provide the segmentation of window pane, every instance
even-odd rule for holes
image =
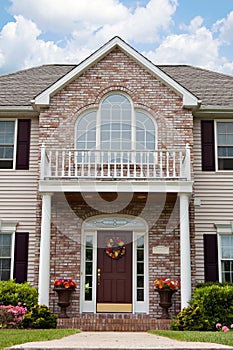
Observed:
[[[130,150],[131,148],[131,126],[132,110],[130,102],[124,95],[120,94],[115,94],[107,97],[102,103],[100,111],[101,115],[101,148],[115,150],[125,150],[125,143],[121,141],[122,139],[130,141]],[[107,140],[109,141],[109,147],[103,142]],[[123,132],[128,131],[128,133],[123,134]]]
[[[144,290],[142,289],[138,289],[137,292],[137,301],[144,301]]]
[[[10,278],[10,269],[11,261],[10,257],[9,259],[4,259],[0,258],[0,280],[9,280]]]
[[[93,270],[93,237],[92,235],[88,235],[85,239],[86,246],[85,249],[85,287],[84,285],[85,291],[85,300],[92,300],[92,290]]]
[[[137,276],[137,287],[144,287],[144,276]]]
[[[82,149],[86,150],[91,149],[95,149],[96,141],[96,113],[97,112],[93,111],[81,117],[77,124],[76,135],[77,133],[77,141],[76,146],[78,149]]]
[[[136,115],[136,147],[139,151],[139,149],[144,150],[142,149],[148,150],[155,149],[155,137],[156,133],[155,129],[155,125],[150,117],[145,114],[141,112],[137,112]]]
[[[88,261],[92,261],[93,259],[93,250],[91,249],[86,249],[86,260]]]
[[[142,236],[137,238],[136,254],[137,264],[137,272],[136,270],[137,278],[137,301],[144,301],[144,257],[144,236]]]
[[[222,266],[221,264],[222,270],[222,281],[225,282],[233,282],[233,261],[222,261]]]
[[[221,236],[222,254],[222,258],[225,259],[233,259],[233,237],[231,236]]]
[[[221,170],[233,170],[233,123],[231,122],[218,122],[217,125],[217,131],[218,153],[218,169]]]
[[[0,157],[1,161],[0,168],[3,169],[12,169],[13,165],[14,146],[15,128],[15,121],[0,121]]]

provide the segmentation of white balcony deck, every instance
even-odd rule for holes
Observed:
[[[118,151],[96,150],[60,149],[47,149],[42,145],[41,164],[41,180],[61,180],[82,179],[109,180],[117,180],[170,181],[191,181],[190,164],[190,151],[187,145],[185,149],[177,150],[169,150],[165,149],[152,151]]]

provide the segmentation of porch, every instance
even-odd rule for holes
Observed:
[[[100,198],[96,199],[95,194],[103,198],[104,204],[99,213],[92,210],[92,215],[99,215],[101,211],[106,219],[102,228],[106,230],[106,222],[110,223],[109,212],[124,216],[123,208],[118,205],[124,203],[124,199],[129,199],[131,194],[134,195],[131,206],[145,199],[145,206],[151,210],[151,217],[156,216],[156,203],[157,199],[153,200],[150,195],[161,194],[165,203],[173,193],[177,197],[179,209],[178,218],[180,230],[180,264],[181,284],[186,287],[181,290],[181,303],[182,307],[186,306],[191,296],[191,275],[190,252],[189,221],[189,197],[192,191],[192,185],[190,163],[190,151],[189,146],[181,150],[137,151],[86,151],[58,149],[48,149],[43,146],[41,157],[41,176],[39,187],[42,197],[41,243],[40,248],[39,287],[39,304],[49,305],[50,281],[50,248],[52,199],[57,194],[64,194],[70,205],[77,218],[83,209],[77,203],[82,200],[93,209],[96,203],[100,204]],[[102,318],[95,314],[96,310],[95,304],[96,300],[94,293],[90,310],[81,307],[81,319],[85,319],[85,312],[89,312],[94,324],[108,323],[108,321],[95,321]],[[138,311],[136,301],[132,305],[132,315],[125,317],[135,320],[132,324],[141,322],[137,319]],[[115,193],[119,195],[118,202],[113,200]],[[148,313],[148,306],[145,306],[143,312]],[[148,316],[147,327],[151,328],[149,324],[150,317]],[[133,214],[135,219],[142,214]],[[94,237],[95,241],[97,236],[97,229]],[[145,287],[150,286],[146,280]],[[111,203],[114,210],[110,210]],[[97,267],[93,265],[93,272]],[[87,213],[91,210],[83,210]],[[82,291],[85,290],[82,283]],[[135,275],[132,280],[136,281]],[[148,294],[146,292],[148,305]],[[96,277],[92,277],[94,282]],[[73,209],[72,202],[75,204]]]

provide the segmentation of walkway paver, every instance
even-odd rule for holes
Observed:
[[[130,349],[143,350],[159,349],[163,350],[170,349],[174,350],[187,349],[198,350],[207,349],[211,350],[222,349],[233,349],[233,347],[230,347],[218,344],[206,343],[182,342],[144,332],[82,332],[61,339],[42,342],[35,342],[18,345],[10,348],[11,350],[15,349],[34,350],[44,350],[48,349],[59,350],[61,349],[66,350],[96,350],[115,349],[126,350]]]

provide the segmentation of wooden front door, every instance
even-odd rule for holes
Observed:
[[[97,312],[132,312],[132,231],[98,231],[97,236],[97,243],[98,247],[97,252]],[[125,247],[121,249],[124,243]],[[120,250],[120,255],[117,254]],[[107,253],[106,251],[110,247]]]

